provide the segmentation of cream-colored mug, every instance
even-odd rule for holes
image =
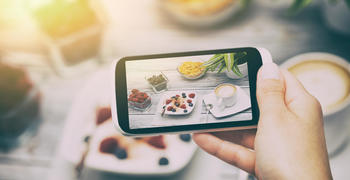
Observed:
[[[350,112],[350,64],[341,57],[327,53],[306,53],[293,57],[282,64],[282,68],[287,69],[299,79],[306,89],[320,101],[323,110],[325,134],[328,152],[330,156],[337,154],[338,150],[340,150],[343,145],[345,145],[349,138]]]
[[[223,83],[225,84],[221,84],[216,87],[214,92],[215,92],[217,103],[220,109],[223,109],[227,107],[230,107],[236,104],[237,100],[237,88],[235,85],[227,83]]]

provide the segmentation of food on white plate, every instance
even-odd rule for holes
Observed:
[[[133,89],[130,94],[128,98],[128,102],[131,107],[138,110],[144,110],[148,108],[151,104],[151,98],[147,93],[139,91],[138,89]]]
[[[172,159],[170,155],[168,156],[167,152],[173,152],[168,148],[177,148],[180,146],[186,148],[192,143],[192,139],[190,134],[172,135],[161,135],[149,137],[138,137],[134,138],[130,137],[126,137],[118,133],[107,133],[105,132],[112,129],[115,131],[111,126],[111,118],[104,123],[97,127],[100,129],[96,132],[100,135],[95,134],[93,137],[95,142],[92,143],[92,149],[94,149],[96,145],[96,142],[98,142],[98,149],[89,154],[89,156],[104,156],[113,157],[117,160],[124,162],[132,161],[137,162],[134,160],[141,159],[147,159],[157,163],[158,166],[166,166],[170,164]],[[146,147],[148,152],[152,151],[152,158],[147,154],[141,153]],[[101,136],[98,132],[102,132],[107,134]]]
[[[189,92],[182,92],[180,96],[180,94],[175,94],[172,96],[165,96],[167,97],[162,107],[163,109],[164,114],[189,114],[193,109],[195,105],[196,95],[194,92],[187,93]]]

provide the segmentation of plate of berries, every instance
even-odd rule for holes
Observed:
[[[167,115],[183,115],[190,114],[193,110],[196,104],[197,97],[195,92],[189,91],[178,91],[176,92],[169,92],[164,94],[163,97],[160,102],[161,106],[161,113]]]
[[[153,176],[151,177],[170,175],[179,172],[189,164],[195,154],[197,147],[190,134],[172,135],[163,135],[151,137],[139,137],[135,138],[123,136],[114,126],[111,115],[113,110],[110,106],[110,97],[108,91],[111,89],[110,84],[110,76],[109,69],[103,69],[95,74],[89,80],[85,86],[77,96],[67,117],[65,127],[62,134],[62,139],[59,148],[58,156],[74,166],[65,166],[62,170],[70,169],[76,171],[77,177],[80,173],[80,179],[84,179],[91,174],[90,170],[94,170],[131,176],[135,176],[134,179],[143,176]],[[132,98],[138,98],[137,103],[131,105],[141,109],[147,107],[152,93],[141,90],[135,90],[128,93],[134,94]],[[58,174],[66,177],[70,175],[69,171],[68,173],[55,173],[53,179],[68,179],[66,178],[57,178]],[[61,164],[57,165],[61,172]],[[96,173],[102,176],[104,173]],[[98,178],[94,179],[101,179],[104,177]]]

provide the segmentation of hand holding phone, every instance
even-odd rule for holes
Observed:
[[[256,76],[258,70],[263,63],[272,61],[270,53],[266,49],[260,48],[236,48],[227,49],[152,55],[128,57],[123,58],[117,63],[114,73],[114,94],[112,110],[114,124],[126,135],[151,135],[165,133],[179,133],[205,131],[212,131],[254,128],[257,124],[259,117],[256,95]]]

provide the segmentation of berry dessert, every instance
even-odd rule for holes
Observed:
[[[119,133],[114,129],[112,120],[109,119],[97,127],[96,131],[91,136],[88,154],[85,160],[85,166],[104,170],[112,170],[116,172],[127,173],[134,172],[143,175],[143,173],[161,174],[178,171],[180,167],[185,167],[185,165],[189,163],[197,147],[190,138],[189,134],[185,135],[182,140],[178,135],[162,135],[150,137],[126,137]],[[76,153],[80,153],[80,149],[77,149]],[[66,153],[70,153],[69,149]],[[82,140],[85,137],[81,137]],[[161,171],[160,168],[164,168]]]
[[[164,110],[164,114],[173,115],[180,115],[187,114],[191,113],[194,107],[195,103],[196,94],[192,92],[180,92],[178,93],[176,95],[176,93],[169,95],[165,95],[164,105],[163,103],[162,106],[162,113]]]
[[[151,104],[151,99],[149,95],[147,93],[139,91],[138,89],[133,89],[131,92],[131,93],[128,98],[128,102],[131,107],[138,110],[142,110],[142,111],[147,109]]]

